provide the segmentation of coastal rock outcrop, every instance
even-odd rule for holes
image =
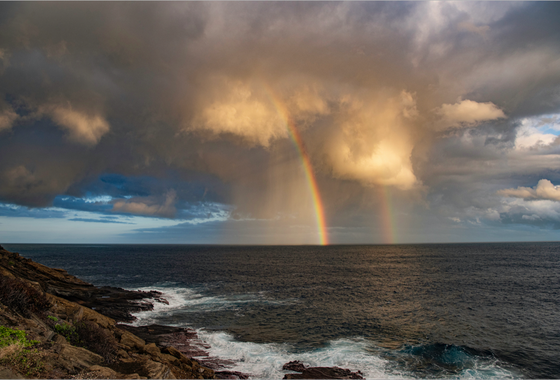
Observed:
[[[45,292],[65,299],[86,307],[121,322],[129,323],[135,320],[131,313],[141,311],[148,311],[153,309],[153,302],[159,302],[168,303],[163,298],[161,293],[156,291],[133,291],[112,287],[98,287],[72,276],[62,269],[51,268],[23,257],[16,253],[9,252],[2,248],[0,252],[0,262],[7,264],[0,266],[0,275],[11,276],[26,280],[41,288]]]
[[[114,288],[98,288],[74,277],[62,270],[49,268],[22,257],[18,254],[7,251],[0,246],[0,327],[3,333],[0,343],[0,373],[3,378],[63,378],[163,379],[190,378],[196,379],[216,378],[214,371],[182,353],[171,345],[160,346],[154,342],[148,342],[116,323],[131,320],[131,312],[138,310],[138,300],[143,300],[142,310],[154,307],[148,300],[154,297],[161,302],[161,293],[135,292]],[[94,310],[87,305],[99,305]],[[109,298],[101,296],[109,294]]]
[[[350,370],[337,367],[309,367],[298,361],[293,361],[283,365],[282,369],[301,373],[292,374],[286,374],[282,379],[364,379],[363,374],[359,371],[353,372]]]

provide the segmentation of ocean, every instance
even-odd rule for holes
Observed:
[[[170,305],[157,303],[153,311],[138,313],[137,326],[152,323],[194,328],[209,347],[210,355],[230,360],[229,370],[247,373],[253,378],[283,378],[282,364],[298,359],[311,366],[336,366],[360,371],[368,378],[410,379],[415,378],[560,378],[560,243],[536,243],[450,244],[339,246],[228,246],[166,245],[39,245],[3,244],[5,248],[48,266],[65,269],[71,274],[99,286],[108,285],[129,289],[158,290],[165,294]]]

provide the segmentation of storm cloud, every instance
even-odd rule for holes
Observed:
[[[556,216],[534,206],[516,204],[530,198],[556,202],[556,197],[538,197],[543,178],[559,184],[560,77],[560,4],[555,2],[267,2],[77,3],[0,3],[0,202],[34,208],[50,207],[64,196],[74,199],[109,196],[97,206],[66,201],[67,208],[82,207],[104,215],[127,214],[178,220],[190,230],[205,221],[246,227],[259,243],[276,231],[289,243],[292,226],[315,226],[314,202],[298,150],[287,127],[288,117],[301,137],[324,204],[327,225],[339,241],[350,242],[355,232],[359,242],[382,242],[388,201],[402,241],[416,241],[424,219],[437,218],[445,229],[450,224],[475,226],[525,225],[545,229],[552,225],[535,223],[536,219],[556,221]],[[314,237],[307,239],[298,235],[297,242],[313,242]]]

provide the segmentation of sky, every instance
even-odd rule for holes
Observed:
[[[0,2],[0,243],[291,244],[376,244],[560,240],[560,2],[439,2]]]

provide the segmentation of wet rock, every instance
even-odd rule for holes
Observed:
[[[307,367],[300,361],[292,361],[283,365],[282,370],[294,371],[297,372],[303,372]]]
[[[235,371],[217,371],[216,370],[215,375],[217,379],[243,379],[241,380],[249,379],[249,376],[250,375]]]
[[[300,361],[295,363],[293,368],[295,368],[295,365],[300,364],[303,366],[303,370],[296,372],[302,372],[299,374],[286,374],[283,379],[364,379],[363,375],[360,371],[354,372],[350,370],[337,367],[305,367]],[[285,364],[289,367],[293,367],[289,364],[295,362],[291,362]]]

